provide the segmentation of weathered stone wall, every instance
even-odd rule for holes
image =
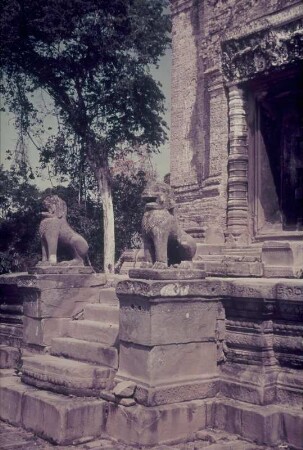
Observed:
[[[229,136],[229,110],[227,89],[223,79],[222,68],[222,42],[234,36],[243,36],[252,32],[258,28],[269,28],[277,22],[291,20],[295,10],[299,9],[301,1],[296,0],[172,0],[173,28],[173,61],[172,94],[171,183],[178,197],[180,219],[184,222],[185,228],[201,241],[211,243],[210,231],[220,230],[222,234],[226,231]],[[218,244],[218,234],[215,233]]]

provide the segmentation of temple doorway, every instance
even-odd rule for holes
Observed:
[[[253,94],[251,104],[253,115],[251,134],[252,140],[250,155],[250,178],[253,188],[251,193],[253,213],[254,233],[256,238],[285,236],[303,230],[303,91],[301,79],[302,75],[302,66],[295,66],[274,75],[268,75],[250,83],[249,89]]]

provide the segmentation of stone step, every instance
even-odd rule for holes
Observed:
[[[52,355],[37,355],[23,358],[22,375],[22,381],[39,388],[53,391],[68,395],[71,394],[79,396],[91,396],[96,395],[102,390],[109,390],[113,385],[113,378],[116,372],[114,369],[102,366],[97,366],[90,364],[69,359],[60,358]]]
[[[115,345],[118,338],[119,328],[118,324],[104,323],[100,323],[95,321],[89,320],[78,320],[76,321],[69,321],[67,328],[67,336],[77,339],[106,344],[110,346]]]
[[[120,323],[119,322],[119,304],[90,304],[85,307],[84,314],[84,319],[101,322],[108,322],[116,324]]]
[[[232,261],[218,263],[207,261],[205,263],[205,269],[209,276],[232,277],[236,276],[237,277],[241,276],[244,277],[261,277],[263,274],[263,268],[262,263],[256,261],[252,262],[240,261]]]
[[[118,353],[117,349],[113,347],[109,347],[99,343],[86,341],[67,337],[60,338],[56,338],[52,340],[51,349],[51,355],[68,358],[80,361],[84,361],[102,365],[116,369],[118,368]]]
[[[105,288],[100,290],[99,297],[99,304],[114,304],[119,305],[119,301],[116,295],[115,288],[113,287],[108,287],[110,288]]]
[[[260,249],[250,248],[239,249],[237,248],[233,248],[231,249],[226,249],[224,252],[224,254],[229,255],[251,255],[249,256],[253,255],[260,256],[261,254],[261,247]]]
[[[217,255],[202,255],[201,254],[200,259],[194,261],[194,265],[203,263],[205,261],[217,261],[221,262],[223,260],[224,256],[225,255],[219,254]]]
[[[62,445],[73,444],[78,440],[82,441],[86,438],[90,439],[100,436],[104,431],[104,425],[107,415],[107,403],[103,400],[98,399],[76,398],[75,397],[69,398],[63,395],[38,390],[20,382],[20,379],[16,377],[10,377],[1,381],[0,390],[0,399],[1,403],[0,414],[0,419],[16,426],[20,426],[56,444]],[[30,445],[21,447],[30,449],[34,447]],[[51,444],[47,444],[46,448],[53,448]],[[14,446],[8,448],[18,448]]]

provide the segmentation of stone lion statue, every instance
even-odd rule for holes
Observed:
[[[73,259],[69,261],[63,261],[58,264],[65,265],[84,265],[84,260],[87,256],[89,246],[85,239],[71,228],[66,219],[67,211],[66,202],[56,195],[51,195],[44,198],[43,205],[47,211],[42,212],[43,219],[40,224],[39,231],[41,237],[42,251],[42,260],[38,265],[53,265],[57,264],[57,250],[58,242],[60,242],[71,250]]]
[[[142,222],[142,235],[144,247],[145,267],[153,266],[156,269],[162,269],[166,268],[170,265],[187,268],[191,268],[191,263],[196,251],[196,244],[193,238],[182,229],[175,214],[175,200],[173,192],[169,185],[163,182],[152,182],[147,185],[142,195],[145,202],[145,210]]]

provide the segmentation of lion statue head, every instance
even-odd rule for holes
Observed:
[[[148,182],[142,194],[142,197],[145,202],[145,210],[160,209],[166,209],[172,214],[174,213],[174,209],[176,205],[174,194],[171,188],[167,183],[161,182]]]
[[[43,205],[47,210],[47,212],[42,213],[43,215],[47,217],[66,218],[67,213],[67,209],[66,202],[56,195],[48,195],[43,201]]]

